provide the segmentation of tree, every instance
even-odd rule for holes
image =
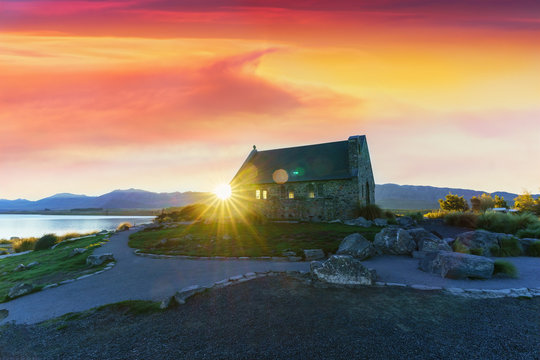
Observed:
[[[484,212],[494,207],[495,205],[495,201],[490,194],[484,193],[480,196],[479,197],[475,196],[474,195],[471,199],[472,210],[475,211],[480,211]]]
[[[438,200],[441,208],[442,210],[451,211],[465,211],[469,209],[467,202],[464,198],[464,197],[449,193],[446,197],[445,200],[441,199]]]
[[[525,212],[534,212],[536,203],[535,199],[534,199],[530,193],[530,192],[527,191],[523,193],[525,194],[518,195],[514,200],[514,207],[520,211]]]
[[[500,208],[508,208],[507,202],[505,201],[504,197],[496,195],[495,198],[495,207]]]

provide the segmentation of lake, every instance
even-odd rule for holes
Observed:
[[[114,230],[121,222],[129,222],[134,225],[152,222],[154,216],[125,216],[85,215],[39,215],[17,214],[0,214],[0,239],[9,239],[12,237],[39,237],[48,233],[53,233],[60,235],[72,232],[77,232],[81,233],[99,230]]]

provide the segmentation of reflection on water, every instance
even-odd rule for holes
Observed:
[[[129,222],[133,225],[152,222],[153,216],[123,216],[59,215],[42,215],[0,214],[0,239],[9,239],[12,237],[38,237],[48,233],[54,233],[60,235],[72,232],[88,232],[98,230],[114,230],[121,222]]]

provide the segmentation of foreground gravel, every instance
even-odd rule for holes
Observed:
[[[212,290],[189,299],[187,303],[176,308],[153,314],[131,315],[108,309],[92,312],[77,319],[51,321],[35,325],[6,325],[0,328],[0,358],[89,359],[300,359],[540,359],[540,299],[468,299],[439,293],[399,288],[343,288],[315,286],[293,278],[279,276],[258,279],[225,288]]]

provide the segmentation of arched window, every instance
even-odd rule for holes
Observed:
[[[281,185],[280,188],[280,197],[283,199],[287,198],[287,193],[285,185]]]
[[[262,189],[262,198],[263,200],[267,200],[268,196],[268,192],[265,188],[263,191]]]
[[[261,191],[262,190],[258,189],[255,191],[255,195],[256,199],[261,199]]]
[[[308,198],[315,198],[315,188],[313,184],[308,184],[307,189]]]
[[[319,197],[323,197],[324,195],[324,187],[323,183],[318,183],[317,186],[317,196]]]

